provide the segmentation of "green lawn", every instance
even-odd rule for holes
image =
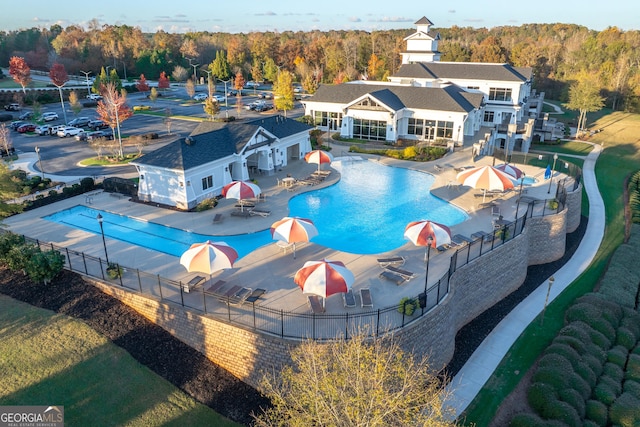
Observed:
[[[13,80],[11,76],[7,76],[3,79],[0,79],[0,89],[6,89],[23,88]],[[47,82],[38,80],[33,80],[28,87],[42,88],[47,86]]]
[[[547,346],[564,324],[564,313],[576,298],[594,289],[600,277],[605,270],[609,259],[617,247],[624,241],[624,202],[623,195],[625,179],[632,173],[640,169],[640,115],[616,112],[601,117],[592,127],[604,129],[601,133],[595,135],[589,140],[604,145],[605,149],[600,156],[596,165],[596,174],[599,188],[604,201],[606,218],[606,226],[603,241],[591,266],[555,300],[547,308],[544,319],[544,327],[540,326],[539,320],[533,322],[523,333],[509,351],[493,375],[461,417],[465,425],[485,426],[489,424],[501,403],[514,388],[538,357],[542,350]]]
[[[189,425],[232,426],[239,425],[222,417],[209,408],[197,402],[162,378],[141,365],[127,353],[80,321],[28,305],[0,295],[0,401],[0,405],[64,405],[66,426],[110,425],[146,426],[185,426]]]

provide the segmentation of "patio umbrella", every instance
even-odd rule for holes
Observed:
[[[205,242],[192,244],[190,248],[181,255],[180,260],[180,264],[184,266],[189,272],[199,272],[211,275],[215,272],[219,271],[223,269],[232,268],[234,263],[239,256],[235,249],[223,242],[215,242],[207,241]]]
[[[250,182],[238,181],[233,181],[223,187],[222,194],[225,198],[230,199],[237,199],[240,203],[242,200],[256,198],[260,195],[261,191],[260,187]],[[241,210],[244,210],[241,202]]]
[[[323,297],[323,307],[324,305],[324,300],[331,295],[338,293],[346,293],[351,287],[355,280],[353,273],[340,261],[332,261],[325,259],[319,261],[307,261],[302,268],[297,271],[294,277],[294,282],[302,289],[304,294],[311,294]]]
[[[328,152],[321,150],[313,150],[306,154],[304,158],[307,163],[318,163],[318,173],[320,170],[321,164],[330,164],[333,160],[333,156]]]
[[[317,228],[310,219],[295,217],[285,217],[280,220],[273,223],[270,230],[273,239],[293,244],[293,254],[295,259],[296,255],[295,251],[296,249],[295,242],[307,242],[318,234]]]
[[[405,228],[404,237],[409,239],[415,246],[426,246],[425,254],[426,268],[425,287],[424,289],[425,295],[427,290],[429,263],[430,251],[431,247],[435,248],[439,246],[451,243],[451,233],[449,228],[445,225],[426,220],[410,222]]]
[[[485,201],[486,191],[496,190],[503,191],[507,189],[513,189],[514,185],[511,176],[491,166],[484,166],[475,168],[457,173],[456,179],[460,184],[483,190],[483,202]]]
[[[522,170],[510,164],[506,163],[495,166],[495,168],[509,175],[515,179],[517,180],[521,178],[524,174]]]

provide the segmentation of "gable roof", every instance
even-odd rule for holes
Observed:
[[[245,146],[254,135],[262,129],[280,139],[312,129],[309,125],[287,118],[278,115],[246,122],[231,122],[227,123],[211,122],[201,122],[188,137],[177,140],[143,156],[133,164],[145,165],[178,170],[186,170],[240,153]]]
[[[469,112],[482,106],[483,97],[482,93],[470,93],[455,85],[439,88],[390,85],[386,84],[368,84],[346,83],[338,85],[321,85],[313,97],[305,99],[309,102],[320,102],[350,104],[355,100],[367,94],[381,103],[396,111],[407,108],[441,111]]]
[[[532,68],[528,67],[514,67],[508,64],[488,63],[454,62],[420,62],[422,63],[403,64],[396,74],[392,77],[405,78],[452,79],[503,81],[523,82],[532,79]]]

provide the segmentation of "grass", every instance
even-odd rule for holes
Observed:
[[[640,169],[640,115],[618,112],[603,115],[593,126],[604,130],[590,138],[592,142],[605,145],[605,149],[600,156],[596,165],[596,176],[600,192],[604,201],[606,221],[605,232],[602,243],[590,267],[547,307],[542,328],[539,319],[531,323],[510,349],[492,376],[461,417],[463,424],[483,426],[489,425],[499,406],[516,386],[541,353],[549,344],[564,324],[564,313],[576,298],[594,289],[607,267],[608,261],[615,250],[624,240],[624,181],[630,174]]]
[[[15,89],[17,88],[22,89],[22,87],[13,80],[10,75],[4,78],[5,79],[0,79],[0,89]],[[34,80],[26,87],[29,88],[33,87],[40,88],[47,87],[47,82],[42,81],[38,80]]]
[[[125,159],[118,161],[114,161],[104,156],[102,157],[94,157],[82,160],[79,164],[86,167],[91,166],[114,166],[125,165],[139,158],[137,154],[135,155],[125,155]]]
[[[137,362],[127,353],[80,321],[25,304],[0,295],[0,366],[3,373],[0,383],[0,405],[60,405],[64,407],[66,425],[126,425],[130,426],[201,425],[232,426],[239,425],[222,417],[209,408],[197,402],[172,385]]]

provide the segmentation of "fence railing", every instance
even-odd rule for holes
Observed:
[[[57,250],[66,256],[65,268],[108,284],[179,305],[211,316],[220,320],[286,338],[311,338],[317,340],[330,340],[340,336],[348,337],[357,332],[368,331],[372,335],[399,329],[425,315],[435,308],[448,294],[451,275],[461,267],[504,244],[522,233],[528,218],[555,214],[564,209],[562,197],[552,199],[559,202],[552,206],[548,200],[533,200],[526,202],[527,209],[525,214],[511,221],[505,221],[504,225],[490,233],[478,237],[464,246],[453,251],[449,268],[438,281],[413,298],[417,307],[412,315],[408,315],[396,305],[361,312],[333,314],[328,313],[316,314],[295,312],[263,306],[258,303],[234,304],[234,298],[206,292],[203,287],[190,290],[184,283],[115,263],[109,264],[102,259],[71,249],[25,237],[26,241],[31,242],[44,250]],[[561,193],[565,191],[562,187],[557,191]]]

